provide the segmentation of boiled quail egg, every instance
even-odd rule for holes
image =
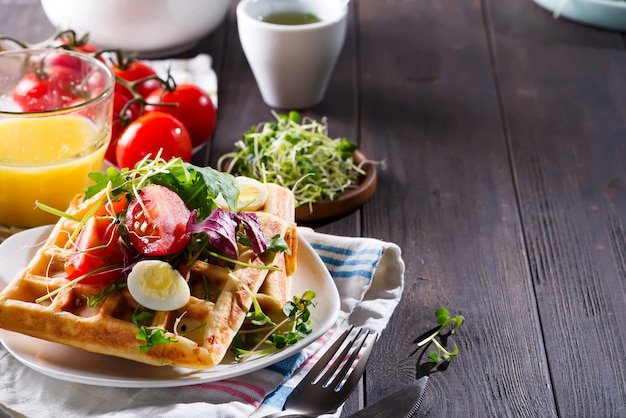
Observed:
[[[268,197],[268,189],[265,184],[255,179],[243,176],[239,176],[235,178],[237,180],[240,192],[237,204],[237,211],[257,211],[263,207]],[[217,204],[224,209],[228,208],[226,203],[220,194],[217,200]]]
[[[127,287],[132,297],[140,304],[149,309],[159,311],[170,311],[178,309],[184,306],[190,300],[190,290],[188,285],[183,276],[168,263],[160,260],[144,260],[137,263],[132,269],[127,278]]]

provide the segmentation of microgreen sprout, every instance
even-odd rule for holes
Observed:
[[[167,331],[165,329],[159,328],[147,327],[141,324],[141,322],[153,316],[153,313],[146,310],[140,312],[140,305],[137,305],[132,316],[133,323],[137,326],[138,330],[136,337],[137,340],[146,342],[144,345],[139,346],[140,352],[145,353],[153,347],[159,344],[167,344],[177,342],[170,337],[165,335]]]
[[[198,167],[184,162],[179,158],[174,158],[165,162],[158,154],[151,161],[148,156],[136,164],[133,169],[124,168],[119,171],[111,166],[105,173],[96,172],[90,173],[89,177],[96,183],[85,191],[86,200],[106,188],[110,188],[112,197],[125,193],[133,196],[144,186],[151,183],[165,186],[177,193],[191,210],[197,210],[199,219],[203,219],[211,213],[216,207],[214,200],[220,193],[231,207],[235,207],[239,191],[236,180],[231,175],[219,172],[209,167]]]
[[[41,303],[47,299],[51,299],[59,293],[67,289],[72,287],[77,284],[84,279],[89,276],[97,273],[109,270],[116,265],[107,265],[102,267],[94,269],[88,273],[80,276],[66,283],[52,291],[34,300],[37,303]]]
[[[283,308],[285,318],[278,323],[274,323],[267,315],[256,312],[257,307],[249,314],[248,319],[256,328],[240,331],[231,345],[231,350],[235,355],[235,361],[243,361],[253,355],[265,355],[274,353],[288,346],[296,343],[312,332],[309,307],[315,307],[317,303],[313,300],[317,294],[311,290],[306,290],[301,297],[295,295],[292,300],[287,302]],[[257,320],[263,316],[265,320]]]
[[[439,327],[434,332],[424,339],[417,343],[417,347],[423,347],[430,343],[434,344],[437,349],[429,354],[428,359],[434,363],[439,364],[440,362],[449,363],[459,352],[458,346],[455,343],[452,351],[447,350],[440,342],[437,337],[444,336],[444,332],[448,330],[447,336],[454,333],[456,329],[462,326],[464,322],[464,317],[460,315],[450,317],[449,311],[445,308],[440,308],[435,313]]]
[[[114,283],[113,283],[98,293],[92,295],[86,296],[87,302],[88,307],[96,307],[111,294],[126,288],[126,281],[119,281]]]
[[[286,115],[273,113],[277,122],[267,122],[252,128],[243,135],[242,139],[235,143],[236,151],[225,154],[218,160],[218,169],[257,179],[263,182],[272,182],[291,189],[294,195],[297,206],[327,199],[332,200],[354,185],[360,175],[365,173],[363,169],[353,161],[353,155],[358,146],[345,138],[328,138],[326,120],[319,122],[306,117],[301,119],[298,112],[293,111]]]

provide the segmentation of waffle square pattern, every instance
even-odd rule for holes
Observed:
[[[297,239],[294,217],[294,199],[290,190],[268,183],[268,195],[263,206],[255,211],[263,233],[267,237],[279,236],[285,239],[292,252],[266,252],[257,254],[248,247],[240,246],[238,256],[242,264],[212,264],[205,260],[194,260],[185,275],[191,296],[183,307],[169,311],[155,311],[141,319],[138,325],[136,313],[138,304],[125,285],[107,294],[96,305],[87,302],[100,294],[110,285],[92,285],[77,283],[69,287],[64,269],[67,259],[65,250],[80,222],[62,217],[54,227],[46,242],[31,261],[0,294],[0,327],[12,331],[94,352],[133,360],[154,365],[171,365],[194,369],[208,369],[220,363],[228,351],[233,339],[243,325],[255,297],[268,316],[279,318],[290,294],[291,277],[296,268]],[[160,329],[161,337],[171,342],[166,344],[156,344],[146,349],[145,342],[137,338],[139,326],[149,330]],[[79,219],[91,210],[90,201],[77,196],[66,211]]]

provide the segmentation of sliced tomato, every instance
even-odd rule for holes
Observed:
[[[186,127],[190,135],[193,147],[197,147],[207,141],[211,135],[214,129],[216,120],[216,110],[210,96],[199,87],[192,84],[177,84],[174,90],[169,90],[160,88],[152,92],[146,99],[147,102],[152,104],[145,107],[146,112],[158,111],[170,114],[180,120]]]
[[[109,284],[121,278],[125,255],[120,242],[119,224],[109,217],[93,216],[83,226],[75,241],[73,251],[65,265],[65,271],[68,280],[73,280],[85,275],[80,281],[81,284]]]
[[[115,197],[108,201],[101,207],[96,211],[95,216],[116,216],[123,212],[126,208],[127,201],[126,198],[126,194],[122,194]]]
[[[121,168],[132,168],[138,162],[148,155],[155,157],[160,151],[162,159],[169,160],[174,157],[178,157],[187,162],[191,161],[192,149],[191,140],[185,126],[173,116],[160,112],[151,112],[142,115],[128,126],[121,135],[116,146],[116,157],[117,165]]]
[[[130,202],[126,213],[125,222],[130,242],[139,253],[149,256],[164,256],[179,252],[189,243],[191,235],[187,230],[187,226],[191,213],[183,201],[176,193],[164,186],[151,184],[144,187]]]

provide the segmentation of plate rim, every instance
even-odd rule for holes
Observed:
[[[318,282],[323,285],[328,314],[315,315],[316,310],[312,312],[312,316],[317,322],[313,332],[294,345],[274,354],[249,360],[247,363],[217,365],[213,368],[201,370],[189,369],[172,366],[155,366],[104,354],[94,353],[57,343],[6,330],[0,328],[0,344],[20,363],[44,375],[66,381],[99,386],[126,388],[152,388],[185,386],[212,382],[244,375],[272,365],[293,355],[298,353],[316,340],[332,327],[339,317],[341,303],[337,287],[320,257],[303,237],[299,236],[298,264],[306,257],[311,257],[315,268],[311,268],[323,279]],[[95,361],[101,357],[112,361],[125,363],[152,370],[169,369],[181,370],[181,374],[177,379],[166,378],[105,376],[98,372],[93,375],[77,374],[79,371],[72,373],[42,362],[38,362],[31,356],[23,355],[15,346],[20,344],[12,344],[16,338],[24,341],[32,339],[44,348],[52,345],[55,349],[68,351],[71,355],[72,350],[77,350],[84,356],[94,356]],[[0,244],[0,255],[7,251],[7,247],[18,245],[30,245],[29,251],[34,252],[43,242],[36,246],[26,238],[34,240],[37,233],[43,234],[46,228],[53,228],[52,224],[25,230],[13,235]],[[4,289],[12,280],[0,277],[0,290]],[[298,278],[298,268],[293,278]],[[318,289],[313,289],[320,295]],[[292,284],[292,296],[294,293]],[[25,266],[21,266],[18,271]]]

